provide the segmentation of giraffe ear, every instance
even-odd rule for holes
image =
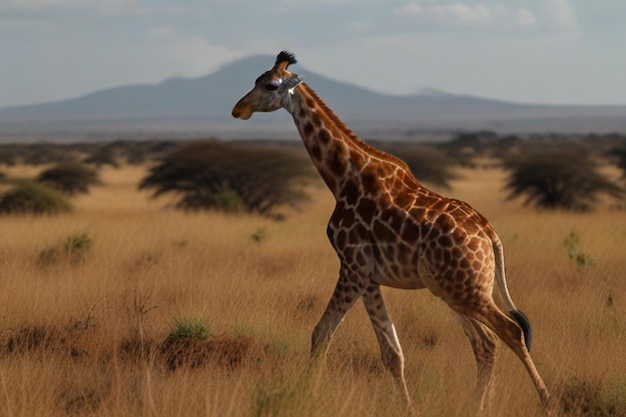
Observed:
[[[294,54],[288,52],[284,50],[277,55],[275,66],[275,67],[282,70],[287,70],[288,66],[292,64],[296,64],[298,62],[295,58]]]
[[[284,79],[282,85],[283,83],[283,87],[290,89],[294,88],[303,81],[302,77],[299,76],[295,74],[292,75],[294,76]]]

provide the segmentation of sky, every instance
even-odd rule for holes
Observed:
[[[251,55],[266,54],[274,56],[283,48],[295,53],[300,65],[327,77],[356,84],[376,91],[393,94],[413,94],[426,87],[457,93],[523,103],[569,104],[626,104],[626,0],[211,0],[0,0],[0,107],[5,107],[59,100],[78,96],[101,89],[130,84],[153,84],[172,77],[199,77],[215,71],[226,64]],[[254,80],[241,80],[244,85],[251,86]]]

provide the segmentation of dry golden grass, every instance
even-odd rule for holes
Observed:
[[[167,199],[154,200],[136,190],[145,168],[104,169],[102,186],[75,200],[77,209],[71,214],[55,217],[0,217],[0,416],[327,416],[396,416],[405,414],[403,403],[379,360],[378,346],[363,307],[357,303],[334,338],[325,367],[307,371],[310,334],[335,286],[339,263],[325,237],[325,225],[333,204],[331,195],[322,187],[311,187],[312,200],[303,212],[289,212],[286,221],[278,222],[255,216],[231,216],[214,213],[183,213],[167,208]],[[503,171],[491,170],[463,170],[448,194],[468,201],[493,221],[505,244],[509,285],[516,304],[530,317],[534,331],[533,356],[550,389],[574,410],[565,415],[626,416],[626,279],[626,212],[604,207],[590,214],[538,212],[503,199]],[[427,291],[384,290],[405,354],[409,388],[423,416],[465,416],[472,413],[475,366],[469,343],[447,307]],[[198,366],[169,369],[160,350],[175,317],[191,317],[205,320],[220,343],[244,345],[240,361],[209,360]],[[538,397],[520,362],[501,344],[496,369],[496,384],[486,416],[541,416]],[[62,244],[69,236],[88,235],[92,245],[80,260],[61,255],[55,262],[41,263],[41,253]],[[582,266],[569,258],[564,242],[572,232],[579,238],[579,250],[592,257],[592,265]],[[2,169],[9,174],[34,172],[24,167]],[[587,412],[575,402],[584,403],[588,394]]]

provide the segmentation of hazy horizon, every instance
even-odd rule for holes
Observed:
[[[621,0],[590,2],[582,0],[482,0],[435,0],[378,2],[371,0],[335,0],[311,1],[273,0],[265,2],[184,0],[173,5],[163,1],[146,3],[139,0],[5,0],[0,5],[0,50],[4,59],[0,71],[0,108],[69,99],[107,88],[137,84],[155,84],[172,77],[194,78],[215,72],[224,65],[252,55],[266,54],[273,55],[284,48],[294,52],[303,67],[332,79],[349,82],[382,93],[404,95],[428,88],[518,103],[603,105],[626,104],[626,86],[618,69],[626,66],[626,56],[623,52],[626,31],[620,20],[626,10],[626,4]],[[253,80],[241,80],[248,86]]]

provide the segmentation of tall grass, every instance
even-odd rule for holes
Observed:
[[[307,368],[310,334],[334,288],[339,265],[323,231],[333,206],[332,196],[320,185],[311,187],[312,198],[303,211],[289,213],[282,223],[254,215],[235,217],[213,213],[183,213],[165,208],[165,203],[135,189],[147,168],[126,166],[121,169],[102,168],[102,186],[75,200],[75,213],[53,217],[0,217],[0,416],[67,415],[121,416],[192,415],[223,416],[397,416],[405,413],[403,402],[380,361],[377,343],[362,304],[356,304],[335,336],[325,366],[316,370]],[[536,212],[504,199],[504,173],[498,170],[462,170],[447,194],[469,201],[494,223],[504,242],[509,284],[515,303],[529,315],[535,336],[532,355],[557,401],[583,389],[599,414],[590,414],[580,403],[559,408],[565,416],[623,415],[626,367],[626,280],[626,212],[605,208],[591,214]],[[405,352],[408,386],[423,416],[465,416],[474,405],[475,365],[469,344],[446,305],[426,291],[383,290]],[[169,369],[159,354],[159,345],[166,340],[175,317],[208,317],[212,335],[222,341],[247,342],[246,358],[233,367],[210,359],[203,366]],[[525,416],[541,414],[538,398],[524,368],[502,344],[496,365],[496,384],[486,416]],[[43,269],[36,262],[41,251],[84,233],[93,242],[83,262],[60,262]],[[571,260],[563,241],[573,229],[594,263],[583,269]],[[11,350],[6,346],[43,328],[47,342]],[[141,334],[141,355],[134,356],[131,342]],[[262,239],[251,238],[262,229]]]

